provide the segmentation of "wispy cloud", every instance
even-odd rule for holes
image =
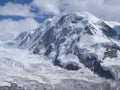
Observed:
[[[31,15],[31,17],[35,16],[35,13],[31,12],[30,11],[30,7],[31,9],[30,5],[24,4],[26,5],[18,4],[17,4],[9,2],[10,3],[6,3],[4,6],[0,6],[0,15],[6,15],[15,16],[19,16],[30,17]]]
[[[36,7],[39,8],[40,12],[38,13],[43,14],[52,14],[56,15],[60,14],[59,4],[59,0],[33,0],[32,4],[31,5]]]
[[[89,12],[97,16],[98,17],[103,18],[107,20],[113,20],[120,21],[120,12],[119,14],[120,6],[120,0],[33,0],[32,5],[33,5],[41,10],[39,12],[43,14],[43,13],[47,13],[47,14],[51,13],[55,15],[58,14],[60,14],[66,12],[74,12],[79,11],[77,12],[85,11]]]
[[[12,3],[10,2],[5,4],[4,6],[0,6],[0,15],[9,15],[24,16],[28,16],[39,17],[39,15],[48,14],[58,15],[65,12],[74,12],[79,11],[77,12],[85,11],[89,12],[97,16],[98,17],[103,18],[107,20],[113,20],[120,21],[120,12],[119,14],[120,6],[120,0],[33,0],[31,3],[27,4],[20,4],[16,3],[18,4]],[[37,12],[39,13],[31,12],[32,7],[36,7],[39,11]]]
[[[11,19],[6,19],[1,21],[0,24],[0,36],[1,38],[0,39],[3,40],[7,40],[15,38],[17,34],[19,34],[21,32],[30,30],[38,28],[39,24],[32,18],[25,18],[27,19],[23,19],[18,21],[14,21]]]

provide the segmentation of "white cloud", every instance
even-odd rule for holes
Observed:
[[[60,14],[59,4],[59,0],[33,0],[32,5],[39,8],[40,10],[40,14],[46,14],[51,13],[56,15]]]
[[[7,19],[0,21],[0,40],[7,40],[14,39],[18,33],[19,34],[21,32],[30,30],[38,28],[39,24],[32,18],[25,18],[27,19],[23,19],[18,21],[14,21],[11,19]]]
[[[64,0],[63,3],[66,4],[65,9],[66,7],[65,11],[69,12],[80,11],[86,11],[91,13],[95,15],[100,18],[103,18],[107,20],[113,20],[120,21],[120,16],[119,18],[120,14],[119,12],[120,8],[120,1],[118,0],[73,0],[75,1],[71,0]],[[63,7],[65,6],[61,4],[61,7]]]
[[[19,16],[26,16],[24,17],[29,16],[35,16],[35,14],[31,12],[30,11],[30,7],[31,9],[30,5],[26,5],[25,3],[25,5],[19,4],[17,4],[9,2],[10,3],[6,3],[4,6],[0,6],[0,15],[12,15],[16,16],[14,15]]]
[[[65,13],[66,12],[75,12],[78,11],[76,12],[86,11],[91,13],[97,16],[98,17],[103,18],[107,20],[113,20],[120,21],[120,12],[119,14],[120,8],[120,0],[33,0],[32,5],[33,5],[39,8],[40,9],[40,13],[52,13],[56,15],[56,14],[60,14],[64,12],[62,11],[63,9]]]
[[[120,14],[119,12],[120,8],[120,0],[33,0],[31,4],[24,4],[26,5],[12,3],[10,2],[4,5],[5,6],[0,6],[0,15],[9,15],[26,16],[37,16],[37,14],[31,12],[30,10],[32,7],[30,6],[33,6],[39,8],[39,14],[51,14],[58,15],[64,12],[74,12],[79,11],[77,12],[85,11],[89,12],[97,16],[98,17],[103,18],[109,20],[113,20],[120,21],[120,16],[119,18]]]

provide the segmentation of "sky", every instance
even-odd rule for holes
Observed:
[[[42,23],[45,19],[50,18],[56,15],[59,15],[63,13],[78,12],[84,12],[82,11],[88,12],[94,15],[99,18],[109,21],[116,21],[120,22],[120,0],[0,0],[0,40],[5,41],[13,39],[20,33],[26,31],[32,30],[38,28],[40,23]]]

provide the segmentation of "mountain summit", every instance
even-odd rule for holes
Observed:
[[[18,36],[14,41],[13,43],[10,42],[5,44],[7,44],[7,46],[11,45],[22,50],[24,50],[32,52],[32,55],[36,56],[36,55],[40,56],[38,61],[36,62],[41,62],[45,64],[44,66],[49,62],[52,68],[50,70],[52,70],[54,66],[54,68],[65,70],[65,72],[77,72],[81,70],[85,71],[86,73],[87,71],[91,72],[94,77],[96,77],[113,80],[117,80],[120,78],[118,70],[120,62],[119,60],[120,58],[120,36],[119,29],[118,25],[116,29],[115,25],[116,26],[114,22],[112,23],[102,20],[99,19],[93,15],[89,13],[85,12],[82,13],[76,12],[72,13],[71,13],[59,16],[60,17],[55,17],[51,19],[46,20],[45,22],[41,23],[39,28],[38,29],[26,32],[23,32],[20,34]],[[35,67],[43,67],[37,64],[38,65],[36,65],[30,64],[35,62],[33,60],[29,61],[28,57],[26,58],[28,61],[23,61],[21,64],[17,65],[17,66],[21,67],[26,70],[25,68],[28,63],[29,62],[30,68],[32,65]],[[90,77],[89,73],[85,74],[84,73],[85,77],[88,74],[88,77]],[[47,68],[44,70],[48,70],[48,66],[43,68]],[[25,56],[26,57],[24,54],[21,59]],[[52,73],[52,71],[48,73]],[[78,74],[76,75],[80,75],[82,74]],[[102,90],[106,90],[108,89],[104,89]],[[26,64],[23,63],[26,62]],[[55,89],[58,90],[60,89]]]

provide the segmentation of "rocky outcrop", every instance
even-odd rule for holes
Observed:
[[[120,89],[119,85],[120,86],[119,80],[118,82],[114,82],[114,86],[113,83],[110,81],[95,82],[83,80],[77,79],[64,79],[59,83],[51,85],[40,83],[33,84],[27,83],[29,84],[25,83],[27,84],[22,86],[17,85],[19,84],[11,83],[11,86],[0,86],[0,90],[118,90]]]
[[[101,83],[88,82],[83,80],[79,80],[75,79],[77,80],[73,79],[66,79],[64,80],[59,84],[56,85],[54,90],[113,90],[113,89],[110,84],[110,83],[105,82]]]
[[[0,86],[0,90],[27,90],[23,87],[19,86],[15,83],[11,83],[11,86]]]

